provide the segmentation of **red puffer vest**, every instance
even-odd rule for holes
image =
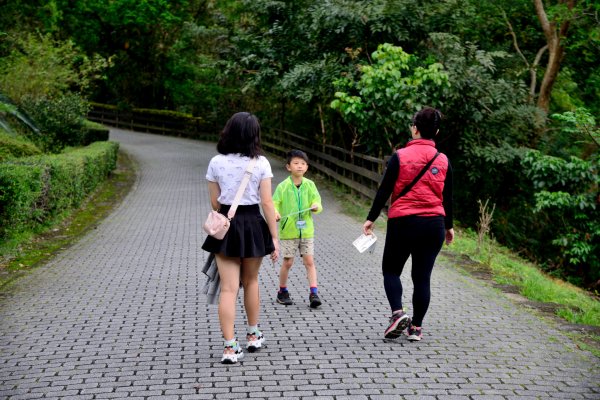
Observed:
[[[396,218],[410,215],[431,216],[445,216],[443,205],[443,189],[448,167],[448,158],[441,152],[428,170],[406,195],[400,198],[398,196],[405,186],[409,185],[429,161],[433,158],[437,151],[433,140],[425,139],[416,139],[409,142],[406,147],[397,151],[397,155],[399,159],[399,172],[391,198],[391,206],[388,212],[388,218]]]

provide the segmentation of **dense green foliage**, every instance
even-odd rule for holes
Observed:
[[[576,279],[576,283],[581,284],[583,279],[600,280],[600,208],[597,203],[600,180],[598,160],[585,161],[573,156],[568,160],[550,156],[545,156],[534,150],[530,150],[523,160],[524,171],[536,187],[534,213],[539,214],[543,212],[552,223],[551,230],[548,234],[554,247],[550,252],[555,255],[552,260],[560,265],[570,266],[573,270],[568,275]]]
[[[331,107],[340,111],[346,120],[356,129],[352,145],[358,145],[362,142],[367,142],[368,148],[385,149],[385,154],[393,152],[400,142],[405,144],[407,137],[406,132],[407,126],[398,123],[402,121],[411,121],[413,113],[424,105],[438,106],[443,86],[448,86],[448,74],[443,71],[443,66],[436,62],[425,67],[420,66],[416,58],[406,53],[400,48],[386,43],[381,45],[372,55],[373,65],[360,66],[360,78],[357,82],[348,76],[333,82],[340,91],[335,93],[336,99],[331,103]],[[379,132],[379,135],[369,135],[373,132]]]
[[[14,159],[0,163],[0,238],[4,239],[14,233],[42,224],[63,212],[80,205],[82,200],[115,168],[118,149],[118,144],[114,142],[98,142],[89,146],[57,155],[44,155]]]
[[[88,102],[79,94],[87,89],[91,78],[101,65],[96,65],[77,51],[71,41],[57,42],[48,35],[42,36],[26,33],[21,36],[6,35],[4,43],[7,55],[0,59],[0,123],[3,128],[11,133],[26,136],[45,152],[59,152],[67,146],[78,146],[89,142],[85,120],[88,110]]]
[[[89,109],[88,103],[83,100],[79,95],[69,93],[56,98],[49,98],[44,96],[36,98],[30,97],[23,98],[21,102],[22,106],[36,123],[41,133],[30,135],[30,139],[46,152],[59,153],[64,147],[81,145],[86,141],[87,129],[84,118]]]
[[[97,57],[87,57],[75,48],[74,43],[70,40],[62,42],[52,39],[49,34],[42,36],[31,33],[24,33],[20,35],[6,35],[2,37],[3,50],[7,53],[4,57],[0,58],[0,88],[2,93],[18,102],[25,97],[54,97],[72,90],[83,91],[88,89],[90,82],[101,69],[105,66],[105,62]]]
[[[356,151],[382,157],[407,139],[410,115],[422,105],[436,105],[445,116],[437,147],[449,156],[455,169],[456,215],[464,224],[474,226],[477,220],[477,199],[497,204],[492,230],[495,237],[558,275],[570,275],[574,281],[589,287],[599,286],[597,250],[597,182],[599,142],[595,116],[600,114],[600,3],[592,0],[548,0],[541,2],[522,0],[424,2],[411,0],[337,0],[333,1],[221,0],[106,0],[66,1],[6,0],[0,20],[0,69],[5,75],[27,70],[35,83],[37,67],[19,68],[20,63],[35,54],[60,79],[45,84],[65,95],[65,85],[100,102],[113,104],[122,109],[147,108],[170,109],[199,116],[216,130],[235,111],[245,109],[258,113],[265,127],[287,129],[320,143],[331,143]],[[34,52],[37,43],[54,49],[45,53]],[[0,92],[12,86],[0,78]],[[69,70],[86,79],[72,81]],[[26,78],[19,77],[17,87],[25,87]],[[54,102],[61,96],[47,96]]]

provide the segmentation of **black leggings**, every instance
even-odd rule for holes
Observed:
[[[442,246],[445,236],[444,218],[440,216],[430,217],[409,216],[388,219],[387,231],[382,264],[385,291],[392,311],[402,309],[402,295],[403,291],[400,277],[408,257],[412,255],[412,271],[411,275],[414,287],[413,298],[413,306],[414,310],[412,320],[413,325],[421,326],[430,302],[430,279],[435,260]]]

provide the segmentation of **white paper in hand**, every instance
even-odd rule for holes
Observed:
[[[353,243],[354,247],[361,253],[362,253],[370,248],[377,240],[377,236],[376,238],[375,234],[367,235],[361,234]]]

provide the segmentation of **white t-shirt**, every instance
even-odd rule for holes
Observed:
[[[250,159],[248,156],[242,156],[238,154],[217,155],[212,158],[209,164],[206,179],[209,181],[218,183],[221,191],[217,201],[221,204],[228,205],[232,204]],[[251,205],[260,203],[260,198],[259,191],[260,181],[266,178],[272,178],[273,176],[269,161],[263,156],[259,156],[252,173],[250,180],[240,201],[240,205]]]

